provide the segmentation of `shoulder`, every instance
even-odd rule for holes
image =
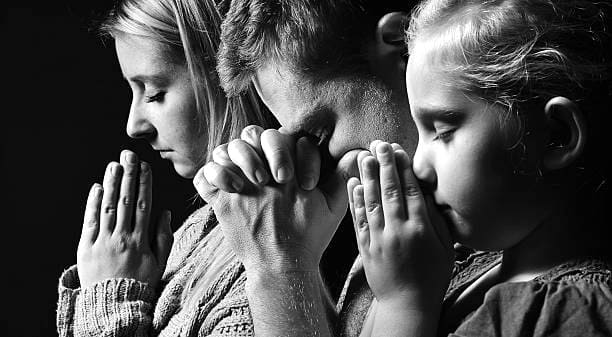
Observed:
[[[526,334],[534,336],[554,335],[567,336],[583,335],[590,336],[612,336],[612,275],[610,265],[602,261],[594,259],[582,259],[557,266],[545,274],[531,281],[502,283],[491,288],[486,294],[482,305],[463,321],[455,333],[454,336],[468,336],[476,334],[482,336],[520,336]]]

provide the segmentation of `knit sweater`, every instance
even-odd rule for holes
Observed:
[[[235,259],[226,265],[223,270],[210,285],[200,300],[187,303],[183,302],[182,295],[198,264],[215,253],[212,247],[197,244],[207,235],[218,236],[222,234],[211,208],[206,206],[194,212],[176,232],[174,242],[161,283],[161,290],[159,294],[146,283],[127,278],[107,279],[86,288],[81,289],[76,266],[72,266],[61,275],[58,288],[59,298],[57,313],[57,326],[59,335],[63,337],[83,336],[253,336],[253,327],[244,286],[246,278],[243,266]]]

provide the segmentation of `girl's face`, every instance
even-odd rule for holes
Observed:
[[[142,138],[149,142],[155,151],[159,151],[162,158],[171,160],[177,173],[186,178],[192,178],[203,163],[205,158],[207,139],[205,129],[197,117],[196,101],[189,73],[186,66],[172,58],[166,46],[151,39],[128,34],[118,34],[115,39],[116,51],[123,75],[130,85],[133,96],[126,128],[129,136],[133,138]]]
[[[406,75],[406,82],[411,112],[419,133],[419,140],[413,164],[415,174],[431,192],[455,239],[476,249],[491,250],[506,249],[516,244],[533,230],[543,216],[537,210],[540,203],[534,177],[514,173],[515,166],[510,159],[509,143],[508,139],[514,130],[512,122],[502,122],[503,111],[498,107],[493,107],[466,95],[460,89],[444,83],[453,83],[448,74],[435,71],[430,52],[417,50],[409,58]]]

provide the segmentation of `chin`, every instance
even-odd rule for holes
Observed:
[[[176,173],[180,176],[187,179],[191,179],[194,178],[199,168],[193,165],[187,165],[180,163],[173,163],[173,166]]]

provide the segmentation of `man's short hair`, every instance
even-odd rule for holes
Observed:
[[[229,96],[236,95],[246,88],[258,69],[270,62],[282,63],[296,74],[313,81],[324,81],[335,77],[363,75],[368,72],[365,44],[374,39],[378,20],[386,13],[396,11],[410,11],[416,1],[376,0],[234,0],[222,25],[221,45],[218,57],[218,68],[221,84]]]

